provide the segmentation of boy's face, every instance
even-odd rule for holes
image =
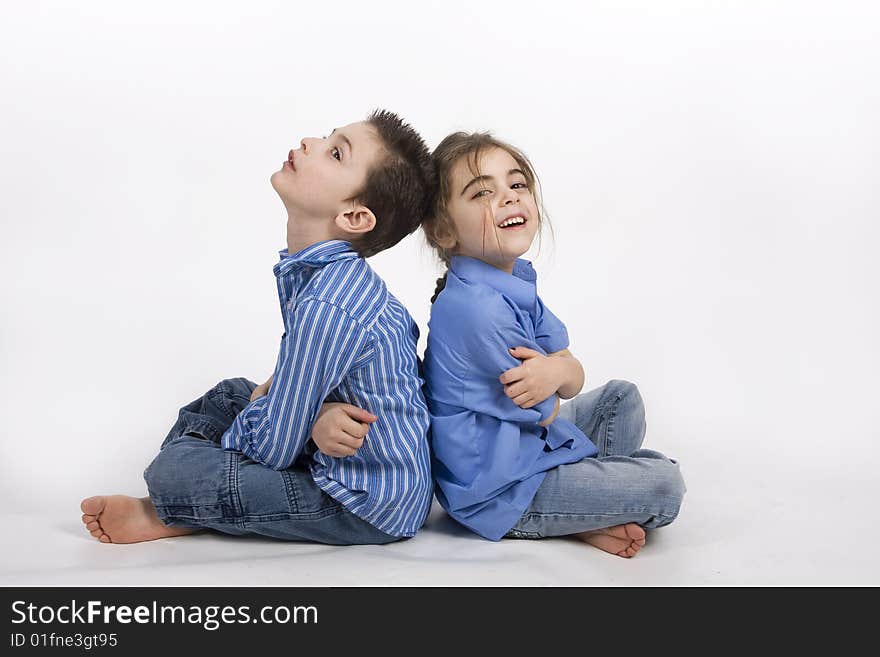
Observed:
[[[368,172],[382,152],[382,147],[374,128],[368,122],[357,122],[335,129],[330,136],[321,138],[303,138],[298,149],[291,150],[281,169],[271,176],[271,182],[291,216],[316,219],[332,219],[351,205],[351,200],[364,186]]]
[[[536,202],[516,161],[505,149],[492,148],[481,155],[477,168],[482,176],[476,177],[469,167],[468,158],[461,158],[453,167],[451,174],[451,196],[446,208],[454,226],[456,243],[454,253],[479,259],[510,272],[516,259],[528,250],[537,232],[539,215]]]

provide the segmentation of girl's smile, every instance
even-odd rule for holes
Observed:
[[[497,227],[507,230],[518,230],[525,229],[528,220],[522,212],[515,212],[499,222]]]

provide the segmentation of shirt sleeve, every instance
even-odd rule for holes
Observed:
[[[282,342],[281,349],[269,393],[248,405],[238,416],[224,435],[222,443],[224,448],[240,451],[250,458],[276,470],[286,469],[292,465],[310,438],[312,427],[322,404],[327,395],[338,386],[357,360],[371,345],[371,331],[336,305],[309,297],[299,303]]]
[[[548,419],[553,413],[557,396],[553,394],[546,399],[528,409],[519,408],[504,392],[504,385],[498,380],[502,373],[521,364],[520,360],[511,355],[507,349],[518,346],[523,346],[546,355],[546,351],[520,322],[516,313],[504,300],[498,298],[497,302],[483,305],[473,319],[463,337],[469,360],[469,382],[473,384],[466,391],[468,398],[465,404],[467,408],[507,421],[537,423]]]
[[[566,326],[543,304],[539,296],[537,303],[536,340],[546,353],[553,353],[565,349],[569,346],[569,338]]]

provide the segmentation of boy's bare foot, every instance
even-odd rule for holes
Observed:
[[[573,535],[577,538],[607,552],[626,558],[634,556],[645,544],[645,530],[636,523],[630,523],[584,532]]]
[[[95,496],[84,499],[81,503],[82,521],[92,536],[104,543],[133,543],[189,534],[197,530],[186,528],[165,526],[159,518],[149,497],[139,498],[121,495]]]

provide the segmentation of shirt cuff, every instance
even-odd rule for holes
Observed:
[[[540,421],[544,422],[552,416],[556,403],[557,395],[555,392],[546,399],[533,407],[535,409],[539,411],[541,415]]]

